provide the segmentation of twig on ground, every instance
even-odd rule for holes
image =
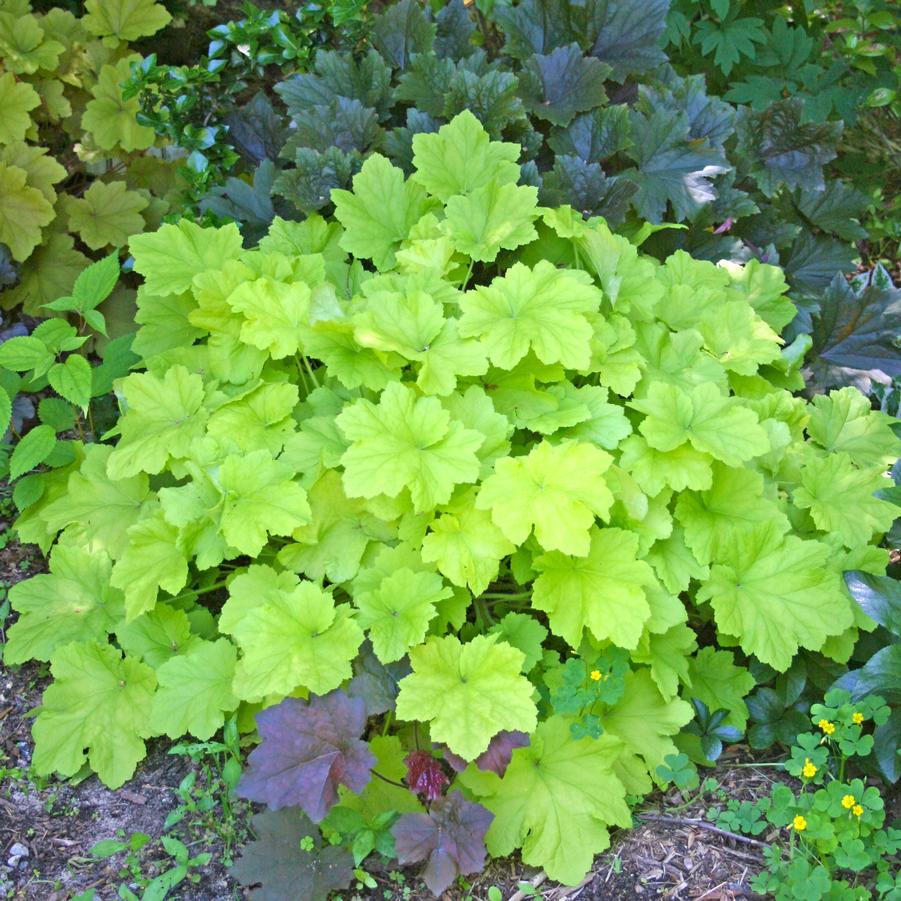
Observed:
[[[533,889],[537,887],[547,880],[547,875],[544,871],[540,871],[529,883]],[[525,892],[521,890],[519,890],[510,897],[507,901],[523,901],[527,896]]]
[[[697,827],[740,842],[763,848],[769,847],[767,843],[736,833],[725,830],[703,820],[690,818],[672,817],[664,815],[658,815],[643,813],[636,816],[641,819],[672,823],[673,824]]]

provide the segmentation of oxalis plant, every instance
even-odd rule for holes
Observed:
[[[751,657],[783,672],[801,648],[846,660],[860,631],[876,626],[845,588],[844,570],[883,573],[887,553],[873,544],[892,523],[897,508],[876,496],[899,449],[890,421],[850,387],[808,401],[794,396],[808,338],[785,347],[777,333],[796,314],[780,270],[759,263],[714,265],[678,252],[661,265],[604,224],[568,208],[540,208],[534,187],[519,186],[518,145],[492,142],[474,116],[463,112],[437,132],[414,137],[412,177],[373,154],[346,190],[333,191],[337,220],[275,221],[256,249],[245,251],[236,225],[208,229],[185,221],[134,238],[141,368],[117,382],[122,416],[104,443],[78,446],[74,462],[49,474],[43,495],[17,520],[18,535],[50,552],[50,572],[15,587],[6,663],[49,659],[54,679],[34,720],[36,770],[71,775],[88,765],[111,787],[130,778],[152,735],[211,737],[233,713],[254,747],[237,793],[269,805],[234,872],[261,897],[321,898],[350,881],[354,862],[374,849],[403,863],[423,861],[426,884],[438,895],[457,877],[514,851],[564,884],[579,882],[614,828],[631,825],[628,797],[650,792],[697,699],[743,728]]]

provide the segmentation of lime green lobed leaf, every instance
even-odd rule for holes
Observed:
[[[202,227],[188,220],[182,220],[175,224],[163,225],[158,231],[133,236],[128,245],[135,259],[134,270],[143,276],[146,293],[157,295],[178,294],[189,289],[195,276],[208,270],[220,268],[228,261],[237,258],[242,250],[241,236],[236,225],[231,224],[218,228]]]
[[[50,668],[55,681],[45,690],[41,707],[33,727],[35,741],[34,764],[38,774],[47,775],[55,771],[64,776],[74,776],[86,761],[108,787],[118,788],[131,777],[138,763],[145,755],[145,739],[151,734],[149,718],[156,681],[153,671],[146,665],[121,654],[112,646],[95,642],[75,642],[62,647],[53,656]]]
[[[586,369],[589,365],[592,330],[586,315],[598,311],[603,296],[584,272],[559,270],[548,262],[542,260],[533,269],[516,262],[502,277],[496,278],[487,286],[479,286],[461,298],[460,334],[465,337],[479,337],[485,342],[492,364],[510,370],[532,349],[542,363],[561,363],[569,368]]]
[[[416,390],[394,381],[382,393],[378,405],[363,398],[346,407],[337,419],[338,427],[351,443],[341,460],[344,470],[344,487],[348,496],[371,498],[381,494],[396,498],[405,489],[409,489],[415,512],[423,512],[448,501],[456,484],[475,482],[479,472],[479,462],[476,453],[484,441],[483,436],[453,420],[437,399],[417,396]]]
[[[566,441],[556,446],[542,440],[526,457],[503,457],[497,461],[494,473],[483,481],[476,502],[478,508],[490,510],[494,522],[508,539],[519,546],[525,542],[534,527],[535,537],[543,548],[577,556],[587,555],[590,544],[589,530],[596,517],[606,519],[613,504],[613,497],[603,475],[613,459],[606,453],[587,443]]]
[[[346,231],[340,242],[342,248],[359,257],[371,259],[379,270],[388,270],[394,265],[395,252],[406,238],[413,225],[425,214],[436,208],[436,204],[428,198],[421,185],[404,178],[403,172],[378,153],[369,157],[353,180],[353,191],[333,190],[330,196],[335,205],[335,216]]]
[[[376,590],[357,594],[353,600],[359,612],[357,619],[360,626],[366,629],[376,655],[383,664],[401,659],[413,646],[423,642],[430,622],[437,614],[437,605],[453,593],[437,574],[400,568],[384,579]]]
[[[737,638],[743,650],[780,671],[786,670],[800,647],[819,651],[828,637],[838,635],[853,624],[852,607],[840,576],[829,564],[832,552],[826,544],[783,534],[777,524],[760,524],[724,544],[720,563],[712,565],[710,576],[698,591],[698,600],[710,602],[717,626],[723,633]]]
[[[630,826],[631,819],[625,799],[625,789],[612,769],[623,745],[611,737],[573,739],[568,718],[555,716],[539,724],[527,747],[514,749],[510,763],[502,779],[494,773],[477,773],[472,766],[460,777],[461,781],[495,816],[486,836],[487,849],[494,856],[506,856],[521,847],[524,862],[544,869],[550,877],[569,885],[577,885],[591,866],[594,855],[609,846],[609,826]]]
[[[479,636],[463,645],[453,634],[440,638],[431,638],[424,644],[412,649],[409,655],[413,673],[401,680],[395,715],[401,720],[429,722],[431,739],[445,743],[455,754],[472,761],[487,748],[492,737],[502,730],[532,731],[536,724],[536,709],[532,697],[532,687],[522,674],[523,652],[492,636]]]
[[[270,694],[287,695],[302,687],[322,696],[351,677],[351,662],[363,640],[363,632],[351,615],[348,604],[336,604],[331,594],[313,583],[303,582],[289,593],[274,592],[251,614],[240,618],[229,629],[243,653],[237,666],[233,687],[235,694],[243,700],[259,700]]]
[[[572,648],[579,648],[586,628],[598,641],[608,640],[622,648],[634,649],[651,614],[644,587],[654,581],[654,572],[649,564],[637,558],[639,539],[635,533],[616,528],[592,528],[590,534],[590,546],[586,557],[570,556],[554,551],[535,558],[533,566],[540,573],[533,586],[532,606],[547,613],[551,630],[565,639]]]
[[[154,698],[150,716],[150,725],[154,732],[176,739],[189,733],[200,740],[208,740],[224,722],[226,713],[235,709],[239,703],[231,688],[238,653],[228,639],[220,639],[214,642],[198,642],[182,654],[174,656],[160,666],[156,674],[159,686]]]
[[[413,135],[412,146],[415,171],[414,180],[423,185],[430,195],[446,203],[452,196],[468,194],[493,182],[501,185],[517,183],[520,175],[518,160],[522,149],[517,144],[489,141],[489,136],[479,121],[470,111],[464,110],[449,123],[441,127],[437,133],[422,133]]]
[[[847,547],[854,548],[869,544],[874,534],[888,532],[898,513],[898,506],[875,496],[875,492],[892,484],[882,468],[857,469],[845,452],[834,452],[825,457],[811,458],[800,470],[800,485],[793,490],[792,497],[796,507],[809,510],[818,530],[838,536]]]
[[[57,545],[50,557],[50,573],[36,575],[15,585],[9,592],[10,603],[20,616],[8,631],[3,660],[8,665],[20,664],[30,659],[48,661],[56,650],[72,642],[97,640],[102,642],[113,629],[122,612],[122,594],[110,585],[111,561],[104,552],[91,553],[76,546]]]

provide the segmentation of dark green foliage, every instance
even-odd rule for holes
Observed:
[[[702,74],[678,74],[660,48],[669,2],[578,3],[573,0],[531,0],[477,12],[454,0],[436,13],[409,0],[374,15],[368,35],[352,49],[319,49],[309,68],[274,87],[288,113],[280,133],[290,135],[278,154],[267,155],[280,169],[272,191],[296,210],[296,216],[329,209],[332,189],[347,189],[369,153],[380,152],[408,172],[412,169],[412,136],[435,131],[465,108],[478,117],[492,138],[518,143],[523,149],[522,183],[536,186],[543,205],[572,204],[586,216],[599,215],[614,223],[644,218],[654,222],[684,222],[689,228],[658,233],[647,242],[646,250],[663,256],[680,246],[701,258],[759,259],[784,265],[797,296],[808,296],[811,311],[837,271],[851,270],[857,252],[849,244],[864,234],[858,222],[868,199],[850,185],[829,179],[827,168],[838,152],[842,123],[810,120],[804,100],[782,96],[741,108],[710,93]],[[806,41],[777,27],[777,39],[766,16],[752,23],[730,11],[723,29],[710,15],[692,23],[676,6],[670,15],[670,49],[678,55],[682,38],[702,44],[734,76],[757,49],[772,66],[802,55]],[[236,208],[228,214],[259,232],[261,220]],[[709,75],[709,60],[692,67]],[[259,117],[269,122],[270,112],[260,108]],[[788,57],[787,40],[798,46]]]

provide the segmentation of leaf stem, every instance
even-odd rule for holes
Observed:
[[[378,771],[374,769],[371,771],[372,775],[380,779],[388,784],[407,790],[409,790],[407,785],[389,778],[378,772]]]
[[[525,600],[531,597],[531,591],[525,591],[523,592],[514,593],[492,592],[486,592],[480,595],[480,598],[514,601],[517,600]]]
[[[470,258],[470,262],[465,276],[461,284],[460,289],[462,291],[466,290],[466,287],[471,276],[473,271],[475,260]]]

